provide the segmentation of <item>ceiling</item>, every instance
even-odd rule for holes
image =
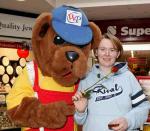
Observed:
[[[99,20],[118,19],[137,18],[150,18],[150,0],[26,0],[23,2],[19,2],[15,0],[0,0],[0,8],[8,9],[13,10],[21,11],[31,13],[40,14],[41,12],[50,11],[54,8],[63,4],[74,6],[81,8],[84,10],[90,20]]]

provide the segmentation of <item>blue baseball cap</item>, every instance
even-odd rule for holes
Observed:
[[[67,42],[71,43],[75,45],[85,45],[89,43],[92,39],[92,31],[90,27],[89,26],[89,22],[86,16],[82,10],[81,9],[70,6],[62,5],[62,6],[55,8],[52,12],[52,26],[56,33],[63,39]]]

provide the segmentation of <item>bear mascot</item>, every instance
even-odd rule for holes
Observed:
[[[40,14],[36,20],[32,32],[32,48],[34,57],[33,61],[28,62],[26,66],[16,80],[11,90],[6,99],[7,105],[7,113],[11,121],[25,130],[28,131],[77,131],[73,118],[74,110],[74,106],[72,101],[72,97],[76,90],[78,81],[79,80],[84,77],[87,71],[87,63],[89,55],[91,49],[97,48],[98,44],[101,39],[101,32],[98,26],[96,26],[93,22],[89,22],[85,14],[81,9],[70,6],[63,5],[56,8],[50,13],[46,12]]]

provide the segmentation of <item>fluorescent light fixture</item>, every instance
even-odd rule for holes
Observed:
[[[17,0],[15,1],[23,2],[26,0]]]
[[[123,45],[124,52],[125,51],[129,51],[134,50],[132,51],[137,50],[150,50],[150,44],[133,44],[135,45],[131,44],[129,45]]]

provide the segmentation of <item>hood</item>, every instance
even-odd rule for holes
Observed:
[[[128,64],[125,62],[116,62],[114,66],[118,68],[118,70],[115,74],[115,75],[124,73],[125,72],[128,70]]]
[[[115,72],[115,75],[118,75],[123,73],[127,71],[128,69],[128,64],[125,62],[116,62],[113,67],[117,68],[117,72]],[[104,76],[103,72],[100,70],[99,65],[100,64],[95,64],[91,70],[92,71],[96,74],[101,74],[101,76]]]

